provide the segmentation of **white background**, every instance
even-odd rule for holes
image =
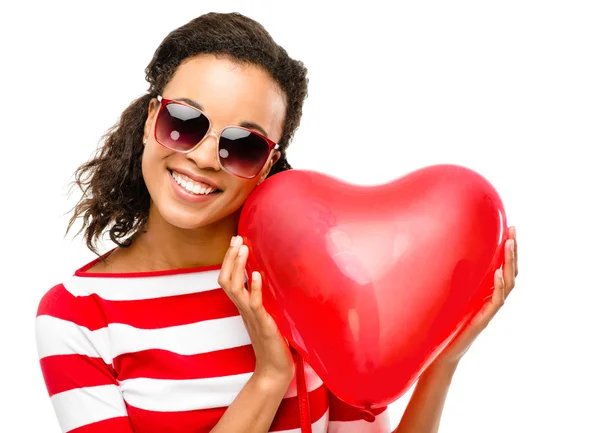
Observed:
[[[318,170],[361,185],[389,181],[419,167],[441,162],[462,164],[480,172],[493,183],[504,200],[510,224],[518,225],[521,273],[512,297],[462,362],[452,384],[439,432],[600,432],[599,318],[600,294],[599,212],[600,82],[600,15],[597,1],[514,1],[388,2],[297,2],[167,1],[134,2],[12,2],[1,5],[0,20],[2,183],[2,300],[0,304],[1,357],[0,432],[58,432],[58,426],[40,373],[34,339],[34,321],[38,300],[50,288],[93,257],[76,238],[63,237],[69,211],[77,196],[66,197],[72,172],[91,155],[99,139],[131,101],[145,92],[144,69],[166,33],[207,11],[239,11],[259,20],[288,52],[308,66],[310,83],[304,118],[288,155],[293,167]],[[398,423],[409,394],[392,406],[392,422]]]

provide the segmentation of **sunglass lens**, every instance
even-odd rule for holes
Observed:
[[[199,111],[181,104],[173,103],[169,103],[161,111],[157,119],[156,134],[158,142],[167,147],[179,151],[188,151],[204,138],[209,128],[209,123],[208,118]]]
[[[221,164],[228,171],[243,178],[252,178],[258,174],[268,158],[269,152],[269,144],[260,136],[245,129],[234,127],[230,127],[223,130],[219,143],[219,156]]]

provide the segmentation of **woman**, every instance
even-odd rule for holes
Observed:
[[[303,380],[295,381],[294,358],[271,317],[262,307],[260,274],[251,275],[250,290],[244,290],[244,271],[248,250],[236,233],[241,207],[252,190],[267,177],[287,169],[286,150],[299,123],[307,90],[306,68],[277,45],[259,23],[238,14],[206,14],[171,32],[158,48],[146,70],[149,92],[130,104],[96,156],[77,170],[76,181],[84,193],[68,226],[81,217],[88,247],[97,253],[96,242],[105,232],[119,246],[76,271],[71,279],[52,288],[40,302],[36,330],[42,371],[63,432],[241,432],[300,431],[301,421],[315,432],[389,432],[387,410],[378,410],[374,422],[362,421],[357,411],[332,396],[312,369],[305,365]],[[493,299],[459,338],[423,374],[396,432],[437,432],[445,396],[456,366],[470,344],[495,314],[514,285],[516,270],[515,231],[511,228],[503,271],[497,271]],[[306,393],[297,391],[306,385]]]

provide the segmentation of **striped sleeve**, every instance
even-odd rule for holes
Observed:
[[[391,431],[389,416],[387,407],[373,410],[375,417],[374,422],[369,422],[362,419],[358,408],[352,406],[342,401],[329,391],[329,416],[328,433],[390,433]]]
[[[78,433],[96,433],[109,431],[115,433],[133,433],[127,414],[126,407],[112,367],[107,326],[93,296],[77,297],[68,292],[63,285],[57,285],[47,292],[40,302],[36,319],[36,336],[38,353],[44,380],[60,426],[63,432]]]

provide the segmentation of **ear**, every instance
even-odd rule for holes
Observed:
[[[158,106],[158,101],[156,98],[152,98],[149,102],[148,107],[148,112],[144,127],[143,140],[144,144],[146,144],[146,140],[150,137],[152,126]]]
[[[270,172],[273,165],[279,160],[281,156],[281,152],[277,150],[273,154],[273,155],[270,160],[269,163],[264,170],[259,181],[257,185],[263,182],[266,178]]]

